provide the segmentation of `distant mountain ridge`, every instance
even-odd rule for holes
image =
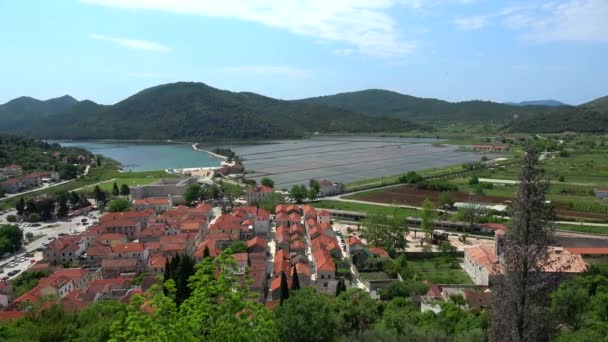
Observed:
[[[442,100],[430,98],[421,98],[380,89],[371,89],[367,90],[303,99],[298,101],[309,103],[321,104],[358,112],[377,117],[389,117],[410,120],[414,122],[484,122],[509,120],[514,117],[528,114],[541,108],[531,108],[498,103],[489,101],[473,100],[454,103]],[[547,109],[549,107],[541,107]]]
[[[571,106],[569,105],[564,103],[556,100],[546,99],[548,100],[533,100],[517,102],[509,102],[505,103],[505,104],[517,106],[543,106],[552,107]]]
[[[266,138],[290,138],[306,136],[315,132],[383,132],[408,131],[425,127],[403,120],[388,118],[376,118],[347,110],[320,105],[279,100],[248,92],[240,93],[217,89],[201,83],[179,82],[147,88],[113,105],[105,106],[87,100],[75,103],[61,111],[37,116],[35,120],[28,120],[12,125],[11,129],[19,133],[37,137],[72,139],[185,139],[200,140]],[[17,113],[13,112],[14,117],[25,117]],[[0,131],[5,131],[5,126],[0,124]]]
[[[382,132],[402,132],[416,130],[429,130],[435,123],[495,123],[503,125],[504,130],[522,132],[556,132],[569,131],[592,132],[608,132],[608,95],[579,106],[568,106],[553,100],[526,101],[515,104],[508,104],[477,100],[453,102],[430,98],[422,98],[379,89],[374,89],[289,101],[276,99],[249,92],[233,92],[214,88],[202,83],[179,82],[147,88],[113,105],[100,105],[89,100],[79,101],[69,96],[43,101],[27,97],[21,97],[0,105],[0,132],[10,132],[45,138],[84,139],[184,139],[201,140],[266,138],[293,138],[307,136],[316,132],[329,133],[346,132],[359,133]]]

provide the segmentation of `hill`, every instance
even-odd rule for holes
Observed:
[[[534,112],[548,109],[548,107],[525,107],[478,100],[459,102],[454,103],[430,98],[421,98],[380,89],[371,89],[356,92],[342,93],[334,95],[317,97],[299,100],[299,102],[321,104],[363,113],[378,117],[389,117],[410,120],[416,122],[480,122],[503,121],[511,119],[516,115],[521,116]]]
[[[0,105],[0,122],[2,122],[2,130],[9,131],[22,128],[30,123],[42,118],[55,115],[66,110],[79,101],[68,95],[43,101],[28,97],[19,97],[4,104]]]
[[[513,102],[505,103],[505,104],[517,106],[539,106],[554,107],[569,106],[569,105],[559,101],[555,100],[549,100],[534,100],[518,102]]]
[[[514,120],[509,124],[507,129],[513,132],[524,132],[553,133],[570,131],[575,132],[603,133],[608,132],[608,96],[606,96],[592,101],[576,107],[560,107],[549,113],[540,113],[523,118]]]
[[[213,88],[202,83],[180,82],[149,88],[111,106],[101,106],[89,101],[80,102],[60,113],[39,120],[35,124],[23,125],[18,132],[34,136],[70,139],[188,139],[197,140],[220,139],[275,138],[300,137],[317,132],[364,132],[407,131],[423,127],[403,120],[387,118],[376,118],[344,109],[335,108],[323,105],[279,100],[248,92],[237,93]]]

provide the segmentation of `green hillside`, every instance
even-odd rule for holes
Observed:
[[[603,133],[608,132],[608,97],[603,97],[576,107],[559,108],[549,113],[541,113],[518,119],[511,122],[507,127],[508,131],[517,132],[554,133],[567,131],[578,132]]]
[[[0,105],[0,122],[2,123],[0,127],[3,131],[9,132],[15,129],[20,129],[39,119],[55,115],[64,111],[79,102],[71,96],[66,95],[61,97],[43,101],[28,97],[19,97],[4,104]]]
[[[279,100],[251,93],[237,93],[213,88],[201,83],[180,82],[148,88],[114,105],[108,106],[101,106],[88,101],[76,104],[62,113],[38,120],[36,123],[23,124],[18,131],[32,136],[71,139],[89,139],[102,138],[125,139],[186,139],[201,140],[235,138],[241,139],[254,138],[276,138],[299,137],[318,132],[328,133],[335,132],[363,132],[408,131],[422,127],[403,120],[387,118],[376,118],[346,110],[322,105]]]
[[[530,106],[525,107],[477,100],[453,103],[441,100],[428,98],[421,98],[390,91],[377,89],[370,89],[361,91],[304,99],[298,102],[321,104],[363,113],[373,116],[398,118],[418,122],[485,122],[510,120],[514,115],[523,116],[531,113],[549,111],[550,107]]]

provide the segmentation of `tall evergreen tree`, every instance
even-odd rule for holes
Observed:
[[[557,267],[550,264],[548,245],[553,241],[554,231],[554,214],[552,206],[547,204],[545,197],[549,183],[537,166],[537,155],[529,151],[523,158],[519,180],[519,187],[512,205],[510,226],[503,237],[497,240],[496,251],[502,267],[502,273],[496,282],[492,315],[491,341],[541,341],[548,340],[548,319],[544,313],[548,304],[551,282],[549,276],[543,269],[548,266]]]
[[[68,214],[69,208],[67,204],[67,197],[65,196],[58,196],[57,201],[58,202],[57,209],[57,217],[61,217],[59,218],[66,217]]]
[[[346,291],[346,286],[344,280],[345,279],[340,279],[338,282],[336,289],[336,296],[337,296]]]
[[[282,271],[281,274],[280,293],[280,305],[282,305],[284,300],[288,299],[289,297],[289,288],[287,279],[286,275],[284,271]]]
[[[300,288],[300,286],[298,274],[296,268],[295,264],[293,267],[292,281],[291,290],[299,290]]]
[[[123,196],[128,196],[130,193],[130,189],[127,184],[122,184],[120,190],[120,194]]]
[[[113,183],[112,194],[114,196],[118,196],[119,194],[119,189],[116,182]]]
[[[18,215],[23,215],[25,211],[25,207],[26,207],[25,201],[23,197],[22,197],[17,201],[16,205],[16,208]]]
[[[210,256],[210,251],[208,246],[205,246],[203,253],[203,258],[211,257]]]
[[[171,263],[168,257],[166,257],[165,264],[164,274],[163,281],[166,281],[171,278],[171,273],[172,275],[171,268]]]

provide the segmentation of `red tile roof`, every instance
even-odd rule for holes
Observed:
[[[348,238],[347,243],[350,246],[359,245],[363,246],[363,242],[359,239],[360,238],[356,236],[352,236]]]
[[[248,248],[253,248],[251,247],[257,246],[262,248],[266,248],[267,244],[267,242],[264,238],[258,237],[257,236],[247,241],[247,244]]]
[[[381,247],[372,247],[371,249],[370,247],[370,252],[374,255],[383,258],[388,258],[389,256],[388,252],[384,249]]]
[[[145,247],[143,243],[136,242],[132,242],[130,243],[118,244],[112,247],[112,252],[115,253],[138,252],[143,252],[145,248]]]
[[[608,255],[608,247],[566,247],[565,249],[570,253],[574,254],[589,255]]]

